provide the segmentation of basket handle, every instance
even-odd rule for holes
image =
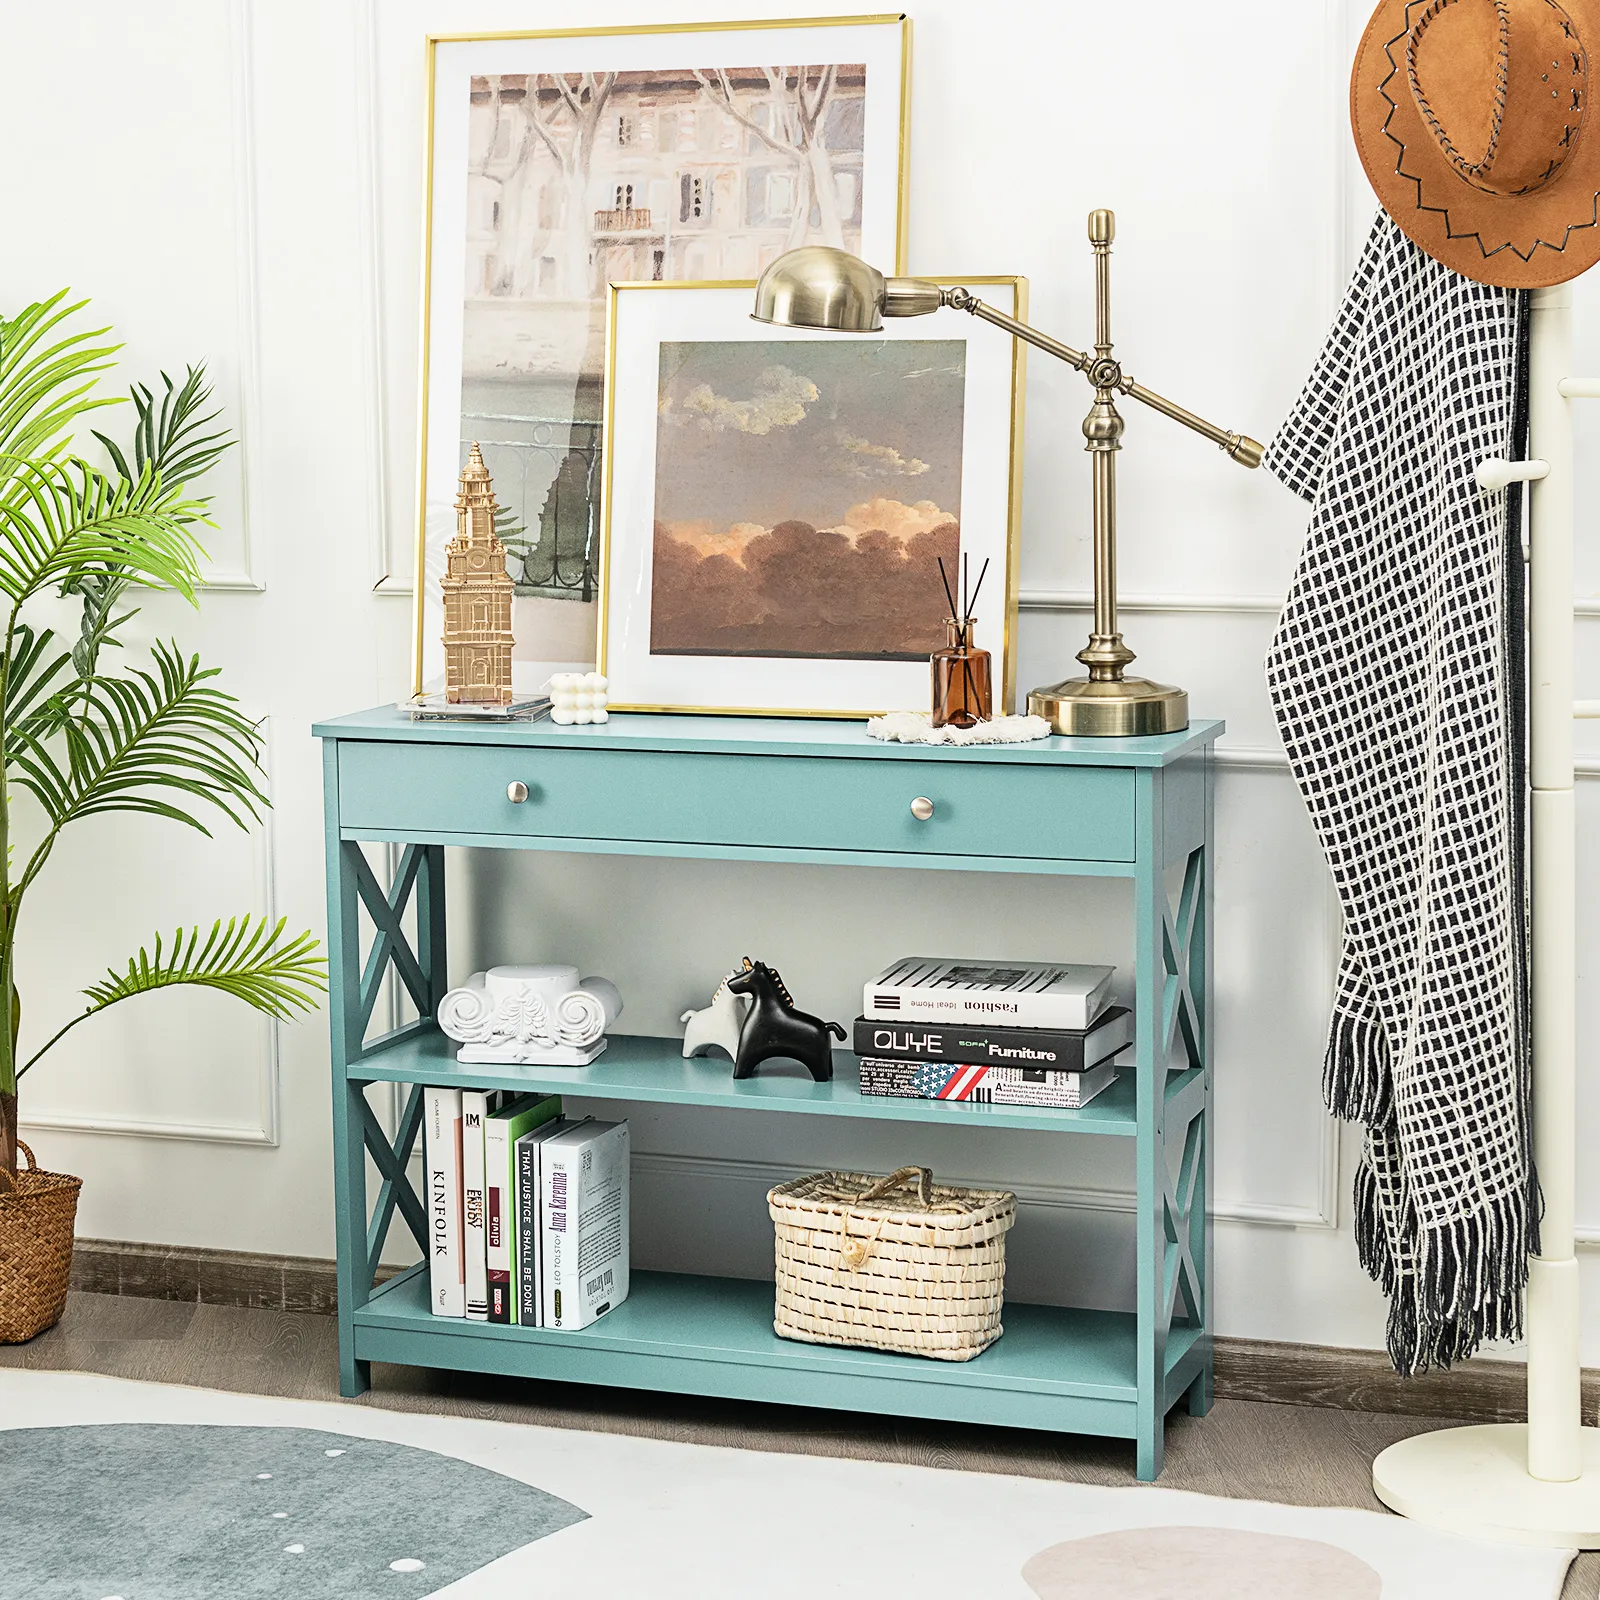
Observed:
[[[37,1163],[31,1148],[20,1139],[17,1139],[17,1148],[27,1158],[29,1171],[37,1170]],[[1,1167],[0,1169],[0,1178],[4,1178],[8,1187],[13,1188],[19,1187],[15,1179]]]
[[[875,1183],[856,1198],[862,1202],[881,1199],[915,1179],[920,1203],[926,1208],[932,1208],[932,1168],[910,1166],[900,1168]]]

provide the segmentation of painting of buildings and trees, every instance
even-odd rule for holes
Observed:
[[[958,570],[966,352],[965,341],[853,339],[662,343],[658,389],[650,653],[907,661],[923,659],[943,645],[946,604],[937,562]]]
[[[866,69],[861,63],[816,65],[475,76],[471,79],[461,414],[462,460],[472,439],[480,440],[503,508],[500,525],[519,595],[586,601],[593,598],[597,544],[606,286],[610,282],[756,277],[776,255],[806,242],[860,249]]]

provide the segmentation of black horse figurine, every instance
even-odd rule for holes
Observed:
[[[736,1081],[753,1077],[760,1062],[779,1057],[798,1059],[818,1082],[830,1081],[833,1075],[831,1036],[846,1039],[843,1027],[797,1010],[778,972],[763,963],[745,958],[743,969],[727,978],[727,985],[733,992],[750,995],[753,1001],[741,1030],[733,1077]]]

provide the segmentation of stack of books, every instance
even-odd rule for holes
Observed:
[[[629,1140],[627,1124],[564,1118],[560,1096],[428,1087],[424,1093],[424,1137],[429,1235],[430,1305],[435,1316],[575,1330],[586,1326],[626,1299],[629,1287]]]
[[[863,1013],[855,1022],[853,1044],[860,1058],[862,1094],[1071,1109],[1084,1106],[1109,1085],[1132,1049],[1132,1012],[1111,1002],[1112,967],[1045,963],[988,964],[913,957],[899,961],[865,986]]]

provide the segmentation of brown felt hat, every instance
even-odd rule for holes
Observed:
[[[1590,112],[1590,48],[1600,46],[1600,0],[1381,0],[1358,46],[1351,82],[1351,121],[1363,165],[1384,207],[1404,232],[1431,256],[1474,280],[1507,287],[1542,287],[1569,281],[1600,259],[1600,130]]]

